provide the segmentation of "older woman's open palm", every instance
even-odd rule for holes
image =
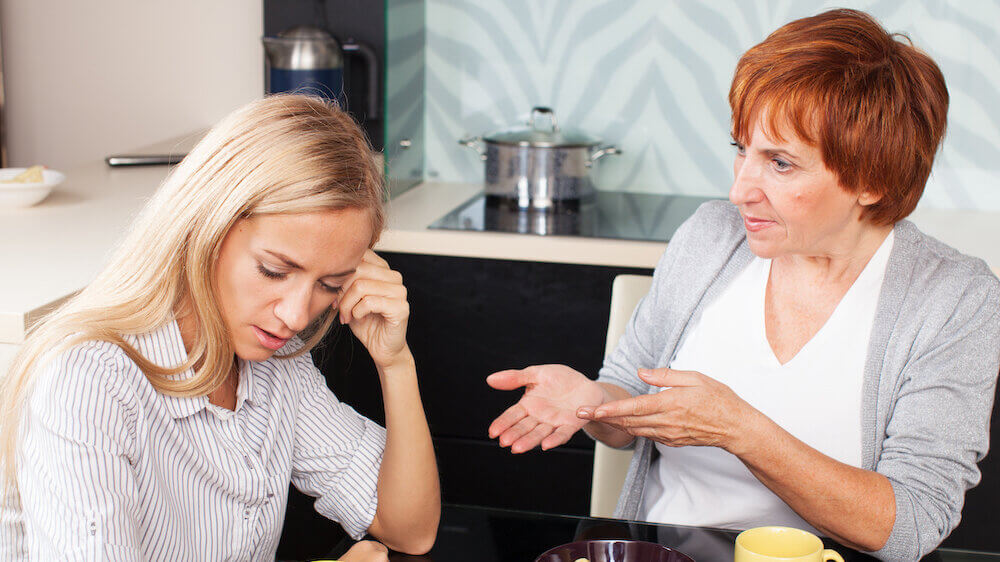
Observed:
[[[507,370],[494,373],[487,377],[487,382],[491,387],[501,390],[514,390],[524,386],[525,392],[521,399],[493,421],[489,428],[490,438],[497,438],[501,446],[510,447],[512,453],[521,453],[540,445],[544,451],[565,443],[577,431],[587,424],[588,420],[579,418],[576,411],[583,406],[595,406],[604,402],[604,390],[597,383],[569,367],[562,365],[538,365],[519,370]]]

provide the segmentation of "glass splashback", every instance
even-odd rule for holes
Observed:
[[[386,0],[385,6],[386,22],[386,49],[384,103],[385,112],[384,127],[386,170],[391,196],[395,197],[425,179],[425,134],[426,16],[426,0]]]
[[[769,0],[694,2],[675,0],[390,0],[387,5],[389,53],[387,148],[394,177],[475,183],[483,181],[483,164],[474,151],[459,146],[456,140],[526,123],[532,106],[552,106],[562,126],[582,130],[622,149],[621,156],[603,159],[594,166],[595,184],[605,190],[725,197],[731,181],[732,167],[727,96],[732,73],[741,54],[783,23],[835,7],[851,7],[871,12],[889,31],[902,31],[937,61],[945,75],[951,95],[948,132],[921,205],[939,208],[1000,210],[1000,104],[1000,36],[991,22],[1000,21],[1000,2],[949,0],[861,0],[776,2]],[[413,142],[404,157],[390,142],[406,138]]]

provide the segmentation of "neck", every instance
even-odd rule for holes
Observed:
[[[893,225],[886,226],[867,226],[858,230],[855,234],[847,237],[831,250],[815,253],[793,254],[774,258],[773,263],[783,271],[793,271],[799,275],[834,283],[842,282],[853,283],[892,230]]]
[[[194,312],[189,300],[186,297],[175,307],[174,314],[186,353],[190,354],[192,348],[197,338],[199,330],[197,316]]]

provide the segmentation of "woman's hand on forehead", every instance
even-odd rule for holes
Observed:
[[[391,269],[386,261],[369,249],[354,273],[345,285],[345,290],[339,304],[339,318],[342,324],[347,324],[370,353],[377,366],[389,365],[402,355],[406,347],[405,337],[409,314],[406,288],[402,285],[402,275]]]

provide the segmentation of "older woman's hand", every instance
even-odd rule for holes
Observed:
[[[701,373],[660,368],[656,369],[639,369],[640,378],[651,385],[663,387],[662,391],[606,403],[594,409],[582,409],[579,415],[585,419],[602,422],[635,436],[647,438],[671,447],[690,446],[717,446],[737,455],[743,436],[741,431],[757,411],[733,392],[729,387]]]
[[[543,450],[551,449],[566,442],[577,431],[589,422],[576,416],[579,407],[600,405],[605,399],[605,392],[599,384],[569,367],[562,365],[540,365],[518,370],[507,370],[491,374],[486,381],[494,389],[509,390],[525,387],[525,392],[521,399],[494,420],[488,429],[490,438],[497,438],[501,446],[510,448],[512,453],[522,453],[540,445]]]

